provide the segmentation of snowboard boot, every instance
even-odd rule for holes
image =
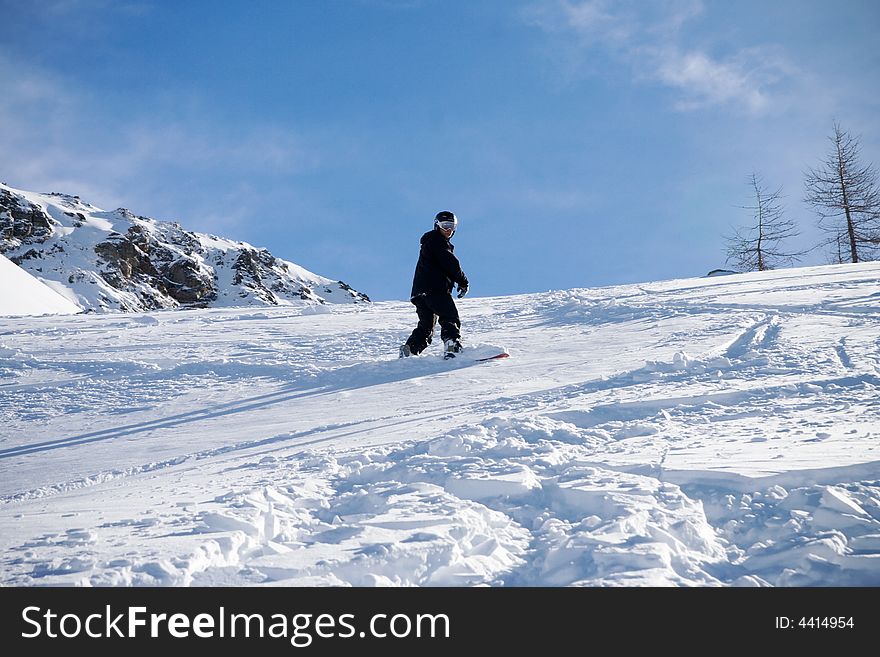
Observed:
[[[413,355],[409,345],[405,343],[405,344],[401,345],[399,351],[399,358],[405,358]]]
[[[448,359],[456,357],[456,355],[462,351],[462,345],[458,339],[452,339],[444,341],[444,359]]]

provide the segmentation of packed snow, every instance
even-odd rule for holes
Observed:
[[[460,301],[465,343],[504,346],[511,357],[487,362],[440,358],[439,339],[420,357],[397,359],[397,349],[417,321],[410,303],[159,311],[143,314],[0,318],[0,519],[1,585],[612,586],[880,586],[880,263],[819,267]]]
[[[0,316],[59,314],[71,314],[81,312],[80,307],[28,273],[0,254]]]

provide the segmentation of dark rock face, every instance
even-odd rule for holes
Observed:
[[[118,289],[133,292],[143,298],[143,289],[153,289],[160,295],[169,297],[170,303],[148,303],[150,307],[176,305],[203,307],[216,298],[216,291],[213,273],[202,266],[193,255],[201,249],[196,237],[171,224],[174,242],[166,243],[140,223],[134,223],[123,236],[113,232],[107,241],[97,244],[94,249],[104,266],[101,275],[109,284]],[[137,222],[148,221],[138,217],[132,217]]]
[[[261,254],[260,252],[248,249],[242,251],[232,266],[236,273],[233,279],[233,284],[240,285],[248,280],[255,283],[262,284],[262,277],[259,264],[270,266],[274,263],[274,258],[267,254]]]
[[[170,296],[183,305],[204,306],[216,298],[216,290],[214,284],[214,277],[209,273],[203,270],[195,260],[184,257],[170,264],[163,272],[163,281]]]
[[[0,253],[20,245],[23,241],[32,242],[40,242],[52,235],[55,222],[40,207],[12,194],[6,190],[0,189]]]
[[[298,297],[303,300],[323,301],[309,286],[300,284],[292,285],[290,281],[283,278],[279,275],[279,271],[288,272],[287,264],[278,260],[265,249],[244,248],[231,266],[235,272],[232,283],[242,288],[242,298],[251,295],[265,303],[275,305],[279,304],[279,298]]]
[[[136,276],[158,277],[158,273],[152,263],[148,255],[149,245],[135,242],[123,236],[117,234],[112,236],[108,241],[97,244],[94,248],[96,254],[112,268],[117,270],[124,280]]]

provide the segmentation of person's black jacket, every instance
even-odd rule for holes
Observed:
[[[461,268],[459,261],[454,254],[454,247],[437,227],[422,236],[420,241],[421,245],[419,258],[416,266],[411,295],[413,299],[421,295],[450,294],[454,284],[465,289],[468,285],[468,280]]]

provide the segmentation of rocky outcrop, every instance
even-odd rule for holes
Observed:
[[[182,257],[166,267],[162,275],[168,294],[182,305],[199,306],[206,306],[217,297],[217,293],[213,274],[193,258]]]
[[[53,234],[54,220],[40,207],[0,187],[0,254],[25,242],[32,243],[40,243]]]
[[[94,251],[104,264],[114,273],[118,273],[122,279],[130,279],[134,277],[158,277],[159,275],[149,256],[149,243],[139,243],[118,234],[112,234],[109,239],[96,245]]]
[[[309,286],[297,282],[291,277],[281,275],[289,270],[287,264],[277,259],[264,249],[246,249],[241,251],[232,266],[234,271],[233,284],[246,289],[268,304],[277,305],[280,299],[298,297],[303,300],[319,300],[320,298]]]

